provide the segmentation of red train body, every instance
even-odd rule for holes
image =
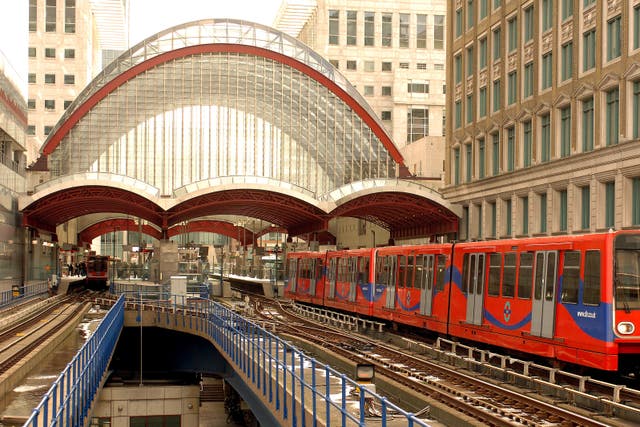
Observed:
[[[86,277],[87,287],[94,289],[103,289],[108,287],[109,261],[109,256],[93,255],[89,255],[85,261]]]
[[[640,265],[640,230],[605,233],[444,244],[433,244],[322,252],[300,252],[287,254],[288,280],[284,293],[294,300],[426,329],[452,337],[485,343],[600,370],[638,373],[640,362]]]

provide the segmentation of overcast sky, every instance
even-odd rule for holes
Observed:
[[[229,18],[242,19],[271,26],[282,0],[136,0],[130,0],[130,43],[131,47],[145,38],[167,28],[187,22],[210,18]]]

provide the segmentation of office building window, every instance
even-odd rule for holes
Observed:
[[[501,86],[499,78],[498,80],[493,81],[493,112],[496,112],[500,110],[501,106]]]
[[[370,85],[364,85],[364,95],[367,96],[374,96],[374,86]]]
[[[595,4],[596,0],[583,0],[583,5],[585,9],[589,6]]]
[[[384,121],[391,121],[392,117],[391,111],[387,110],[383,110],[381,113],[381,119]]]
[[[521,198],[522,212],[522,235],[528,235],[529,233],[529,220],[528,222],[529,216],[529,197],[525,196]]]
[[[551,87],[552,83],[553,64],[552,63],[552,52],[548,52],[542,56],[542,73],[541,84],[542,89],[546,89]]]
[[[329,61],[333,67],[336,67],[334,68],[339,69],[339,60],[335,59],[330,59]]]
[[[511,236],[512,232],[512,201],[509,199],[505,201],[505,233],[507,236]]]
[[[444,49],[444,15],[434,15],[434,49],[440,50]]]
[[[583,36],[583,71],[589,70],[595,67],[596,40],[596,33],[595,28],[591,30],[586,32]]]
[[[329,10],[329,45],[339,45],[339,18],[340,12],[337,10]]]
[[[442,123],[442,136],[446,136],[446,113],[443,108]]]
[[[542,0],[542,9],[541,13],[542,29],[543,32],[550,29],[552,25],[553,21],[553,0]]]
[[[350,46],[355,46],[357,43],[357,11],[349,10],[346,12],[347,16],[347,27],[346,44]]]
[[[566,157],[570,155],[571,147],[571,107],[567,106],[560,109],[560,154],[561,157]]]
[[[465,147],[465,165],[466,173],[465,182],[471,182],[472,180],[472,163],[473,165],[472,156],[472,145],[470,144],[466,144]]]
[[[382,23],[381,42],[382,47],[392,47],[392,14],[388,13],[382,13]]]
[[[582,103],[582,151],[587,152],[592,151],[594,147],[594,101],[592,96],[588,98],[583,100]]]
[[[462,9],[457,9],[455,13],[455,36],[459,38],[462,34],[463,25],[462,14]]]
[[[633,130],[632,130],[634,138],[640,138],[640,81],[633,81],[633,113],[632,122]]]
[[[473,27],[474,23],[474,0],[467,0],[467,11],[466,9],[467,17],[467,29],[471,29]]]
[[[523,93],[524,99],[533,95],[533,86],[534,88],[533,79],[533,62],[525,64],[524,71]]]
[[[35,109],[36,107],[36,100],[34,99],[28,99],[27,105],[28,109]]]
[[[76,33],[76,0],[65,0],[65,33]]]
[[[37,30],[37,0],[29,0],[29,31],[32,32],[36,32]]]
[[[524,41],[525,43],[532,40],[534,31],[533,32],[534,24],[534,12],[533,5],[527,7],[524,11]]]
[[[532,124],[530,120],[523,122],[523,167],[527,167],[531,166],[532,162]]]
[[[606,95],[606,146],[617,145],[619,136],[619,90],[617,87],[605,93]]]
[[[636,49],[640,48],[640,5],[636,5],[633,10],[633,48]]]
[[[486,173],[485,168],[486,159],[485,146],[485,141],[483,137],[478,140],[478,178],[483,179]]]
[[[562,2],[562,6],[561,4],[562,10],[562,20],[566,20],[567,19],[573,15],[573,1],[575,0],[561,0]]]
[[[75,49],[65,49],[64,52],[64,58],[67,59],[75,59]]]
[[[427,49],[427,15],[419,14],[416,17],[416,48],[421,49]]]
[[[581,187],[581,230],[588,230],[590,227],[590,218],[591,214],[590,203],[590,186]]]
[[[497,28],[492,31],[493,36],[492,40],[493,44],[493,60],[495,61],[500,59],[501,57],[501,28]]]
[[[416,65],[416,69],[421,70],[426,70],[427,68],[427,64],[425,63],[417,63]]]
[[[632,225],[636,226],[640,225],[640,178],[635,176],[632,180]]]
[[[27,128],[27,134],[30,135],[35,135],[36,132],[35,127],[34,125],[28,125]]]
[[[479,20],[481,20],[487,17],[488,13],[488,0],[479,0]]]
[[[65,74],[64,77],[64,84],[75,84],[75,75],[71,75]]]
[[[496,177],[499,173],[500,167],[500,142],[499,133],[495,133],[491,135],[492,139],[492,175]]]
[[[375,46],[375,12],[364,12],[364,46]]]
[[[473,76],[474,68],[474,51],[473,46],[470,46],[466,48],[467,76],[469,77]]]
[[[466,120],[467,124],[472,123],[473,121],[473,115],[474,111],[473,106],[473,102],[474,102],[472,94],[468,94],[466,100]]]
[[[349,70],[353,70],[353,71],[357,70],[357,61],[355,60],[347,60],[346,63],[346,69]]]
[[[427,94],[429,93],[429,83],[420,83],[410,82],[412,83],[408,83],[407,87],[408,93]]]
[[[45,83],[48,84],[55,84],[56,81],[55,74],[45,74]]]
[[[65,100],[63,104],[63,106],[65,110],[71,105],[72,101],[70,100]]]
[[[507,171],[513,171],[515,168],[515,127],[511,127],[507,129]]]
[[[488,38],[484,37],[479,40],[479,58],[478,56],[479,64],[479,69],[482,70],[486,68],[487,64],[487,39]]]
[[[540,222],[539,233],[546,233],[547,229],[547,193],[543,193],[539,195],[540,206],[540,210],[539,214]]]
[[[500,0],[493,0],[493,8],[494,10],[499,8],[501,5],[502,1]]]
[[[564,81],[572,77],[573,67],[572,68],[573,56],[573,47],[572,42],[568,42],[562,46],[561,51],[562,58],[561,71],[561,80]]]
[[[35,47],[28,47],[28,56],[31,58],[35,58],[37,55],[37,51]]]
[[[413,107],[408,110],[407,119],[407,142],[409,143],[414,142],[428,135],[429,133],[429,110],[425,107]]]
[[[55,110],[55,100],[50,100],[46,99],[44,102],[44,106],[46,110]]]
[[[613,181],[605,183],[605,227],[614,227],[615,223],[615,183],[616,182]]]
[[[478,111],[479,113],[479,117],[486,117],[487,113],[487,90],[486,86],[479,89],[479,107]]]
[[[53,128],[53,126],[47,125],[49,126],[44,126],[43,130],[44,130],[43,132],[45,136],[48,136],[51,132]]]
[[[515,15],[513,18],[509,19],[508,24],[508,52],[512,52],[517,49],[518,45],[518,33],[517,18]]]
[[[541,116],[541,139],[540,137],[541,144],[541,162],[547,162],[550,160],[551,142],[551,131],[550,114],[545,114]]]
[[[607,26],[607,60],[612,60],[621,56],[621,16],[618,16],[608,21]]]
[[[461,100],[460,102],[459,100],[455,102],[455,128],[457,129],[461,127],[462,123],[462,113]]]
[[[410,15],[402,13],[399,16],[399,35],[398,46],[401,48],[409,48],[409,19]]]
[[[381,95],[384,96],[391,96],[392,94],[392,87],[390,86],[382,86],[381,91]]]
[[[517,85],[518,87],[517,71],[513,71],[508,74],[508,105],[511,105],[515,103],[517,98]]]
[[[490,217],[490,221],[491,237],[496,237],[497,221],[497,214],[496,203],[492,201],[489,205]]]
[[[375,62],[373,61],[364,61],[364,71],[367,72],[374,72],[375,70]]]
[[[56,0],[46,0],[45,13],[45,32],[56,32]]]
[[[454,173],[454,184],[459,186],[460,182],[460,149],[455,147],[454,152],[454,157],[453,155],[454,163],[453,171]]]
[[[55,58],[56,56],[56,49],[54,48],[45,48],[45,58]]]
[[[28,73],[28,83],[32,84],[36,83],[36,74],[34,73]]]
[[[559,231],[566,231],[568,226],[568,194],[566,189],[564,189],[559,191],[560,214],[559,223]]]
[[[462,79],[462,58],[460,54],[459,54],[454,57],[454,64],[455,80],[456,84],[461,83]]]

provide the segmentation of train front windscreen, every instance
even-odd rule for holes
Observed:
[[[621,234],[615,238],[614,251],[615,251],[614,270],[615,295],[616,299],[616,309],[628,311],[640,309],[640,234]]]

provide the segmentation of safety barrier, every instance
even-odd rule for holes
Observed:
[[[221,304],[206,299],[172,295],[169,300],[160,300],[149,293],[137,295],[132,292],[127,294],[127,307],[140,310],[154,310],[184,315],[193,329],[209,336],[221,352],[225,353],[246,383],[253,385],[254,392],[262,395],[263,400],[270,404],[273,411],[294,426],[318,425],[365,426],[367,417],[374,416],[377,424],[385,427],[392,418],[394,427],[404,418],[407,426],[429,426],[413,414],[402,409],[341,373],[305,354],[292,345]],[[355,393],[354,401],[348,400]]]
[[[34,283],[24,286],[14,285],[11,290],[8,290],[0,292],[0,309],[11,305],[21,300],[35,296],[46,294],[48,291],[48,285],[46,281]]]
[[[50,388],[25,424],[25,427],[81,426],[88,415],[94,399],[102,384],[103,378],[115,348],[124,323],[124,296],[120,296],[114,305],[105,316],[95,331],[78,352]]]

